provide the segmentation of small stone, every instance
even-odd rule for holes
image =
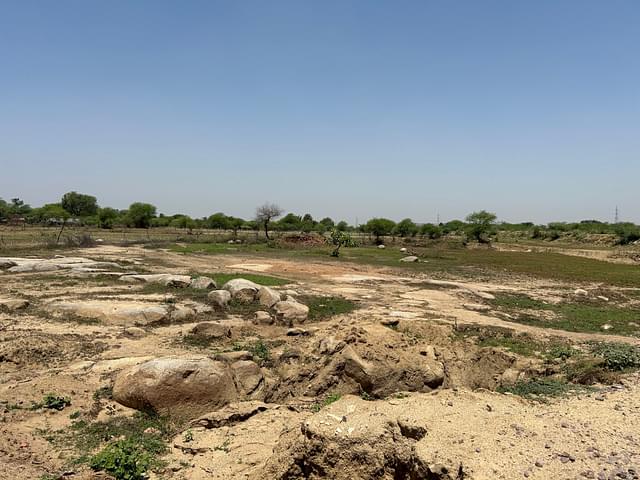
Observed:
[[[543,462],[540,460],[536,460],[535,465],[536,467],[541,468],[544,466]]]

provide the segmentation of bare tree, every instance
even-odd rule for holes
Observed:
[[[270,239],[268,230],[269,222],[273,219],[278,217],[283,214],[283,210],[278,205],[267,202],[261,206],[256,209],[256,214],[255,219],[258,224],[264,226],[265,235],[267,239]]]

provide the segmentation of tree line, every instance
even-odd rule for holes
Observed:
[[[17,197],[6,201],[0,198],[0,223],[20,223],[50,225],[80,224],[108,229],[116,227],[146,228],[167,227],[186,229],[214,229],[232,231],[235,235],[240,230],[263,230],[268,239],[271,231],[312,233],[345,232],[359,232],[372,235],[379,243],[384,236],[412,237],[419,235],[433,240],[449,234],[462,233],[470,239],[481,242],[488,242],[497,231],[527,232],[531,238],[555,240],[568,231],[586,234],[615,234],[619,239],[619,243],[626,244],[640,239],[640,227],[630,222],[612,223],[589,220],[574,223],[556,222],[538,226],[531,222],[513,223],[502,222],[498,224],[496,214],[482,210],[470,214],[463,220],[454,220],[438,224],[430,223],[419,224],[408,218],[396,222],[387,218],[375,217],[360,225],[354,226],[343,220],[335,221],[329,216],[316,221],[310,214],[298,215],[290,212],[283,216],[284,210],[275,204],[267,203],[257,207],[254,218],[245,219],[218,212],[207,217],[193,218],[184,214],[167,215],[157,212],[157,208],[150,203],[134,202],[126,210],[99,206],[96,196],[71,191],[64,194],[59,201],[34,208]]]

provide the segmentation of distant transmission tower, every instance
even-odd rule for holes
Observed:
[[[619,213],[618,206],[616,206],[615,211],[615,219],[614,223],[619,223]]]

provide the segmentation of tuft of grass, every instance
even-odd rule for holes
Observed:
[[[258,363],[263,364],[269,362],[271,358],[270,346],[261,339],[253,343],[235,343],[233,346],[233,351],[243,351],[245,350],[251,353],[254,358],[258,360]]]
[[[42,408],[55,410],[60,411],[67,407],[71,405],[71,399],[67,397],[60,396],[54,393],[49,393],[44,396],[42,401],[37,403],[33,403],[31,407],[32,410],[36,410]]]
[[[74,420],[68,429],[51,432],[46,435],[47,440],[53,444],[71,449],[74,453],[70,460],[70,465],[89,464],[94,469],[107,471],[117,479],[128,480],[143,478],[135,475],[142,475],[150,468],[163,465],[159,457],[167,452],[167,442],[179,431],[179,426],[172,423],[166,418],[155,415],[138,412],[130,417],[116,417],[104,422],[89,422],[85,420]],[[118,469],[123,465],[128,465],[125,469]],[[134,464],[143,467],[137,470]],[[127,472],[134,475],[127,478]]]
[[[316,402],[311,406],[311,410],[315,413],[319,412],[323,408],[337,401],[341,398],[341,395],[337,393],[331,394],[326,396],[321,402]]]
[[[93,397],[94,400],[106,399],[111,400],[113,397],[113,387],[110,385],[106,386],[104,386],[99,388],[94,392]]]
[[[336,315],[345,314],[349,313],[357,309],[358,305],[353,301],[340,297],[332,296],[328,297],[307,295],[298,297],[298,301],[308,306],[309,308],[309,313],[308,318],[312,321],[319,321],[324,320]]]
[[[509,393],[531,399],[544,401],[544,397],[557,397],[566,396],[572,393],[590,390],[586,387],[581,385],[574,385],[565,381],[547,378],[537,378],[518,382],[511,386],[504,386],[498,387],[497,391],[504,393]]]
[[[180,342],[184,345],[190,347],[202,349],[206,349],[217,343],[219,343],[219,339],[205,335],[187,334],[180,337]]]

